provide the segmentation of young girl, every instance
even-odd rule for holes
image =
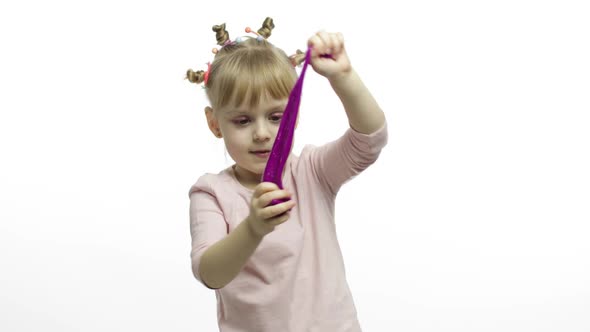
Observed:
[[[273,183],[261,181],[289,95],[297,79],[294,65],[303,60],[299,55],[288,57],[286,53],[266,40],[274,27],[272,19],[266,18],[257,38],[241,37],[231,41],[224,24],[212,27],[220,47],[207,71],[187,71],[187,78],[194,83],[204,83],[211,106],[204,108],[209,127],[215,137],[222,138],[235,164],[216,174],[204,174],[190,189],[190,226],[192,241],[191,261],[194,277],[207,287],[216,291],[219,331],[278,332],[320,331],[324,332],[361,331],[354,302],[345,276],[345,268],[335,229],[334,210],[336,196],[341,186],[375,162],[387,141],[387,128],[384,114],[349,62],[341,33],[319,32],[308,39],[308,46],[312,48],[310,64],[316,72],[327,78],[343,104],[350,126],[339,139],[321,146],[305,145],[299,157],[290,152],[282,176],[283,190]],[[272,199],[290,199],[277,205],[268,206]],[[359,219],[359,230],[364,221]]]

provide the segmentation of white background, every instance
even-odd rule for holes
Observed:
[[[276,27],[270,40],[290,53],[306,46],[307,39],[319,29],[343,32],[353,65],[383,107],[389,123],[389,142],[376,163],[342,188],[337,201],[337,224],[349,281],[364,331],[590,331],[590,44],[590,13],[584,1],[378,1],[301,1],[285,3],[256,1],[21,1],[3,2],[0,6],[0,331],[217,331],[215,295],[194,279],[190,270],[189,187],[205,172],[216,173],[232,163],[222,144],[207,129],[203,109],[207,105],[202,88],[183,79],[187,69],[205,69],[216,40],[210,26],[226,22],[231,37],[241,35],[245,26],[259,27],[266,15],[273,17]],[[339,137],[348,127],[345,113],[326,80],[311,70],[306,77],[294,150],[298,155],[304,144],[318,145]]]

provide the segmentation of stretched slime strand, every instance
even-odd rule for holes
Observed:
[[[283,189],[282,179],[283,170],[291,149],[297,116],[299,108],[304,77],[310,60],[311,48],[307,48],[305,59],[301,73],[297,81],[290,94],[289,99],[279,126],[278,132],[270,154],[269,159],[266,165],[262,180],[264,182],[270,182],[274,183],[281,189]],[[288,199],[273,199],[269,205],[274,205],[290,200]]]

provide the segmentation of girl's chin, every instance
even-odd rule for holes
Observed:
[[[263,175],[265,170],[266,164],[262,165],[251,165],[251,167],[245,168],[240,166],[240,169],[242,173],[248,173],[248,176],[250,176],[254,178],[262,178]]]

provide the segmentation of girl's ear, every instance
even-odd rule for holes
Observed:
[[[221,138],[222,136],[220,129],[219,124],[215,116],[212,108],[208,106],[205,109],[205,113],[207,120],[208,126],[211,131],[216,137]]]

